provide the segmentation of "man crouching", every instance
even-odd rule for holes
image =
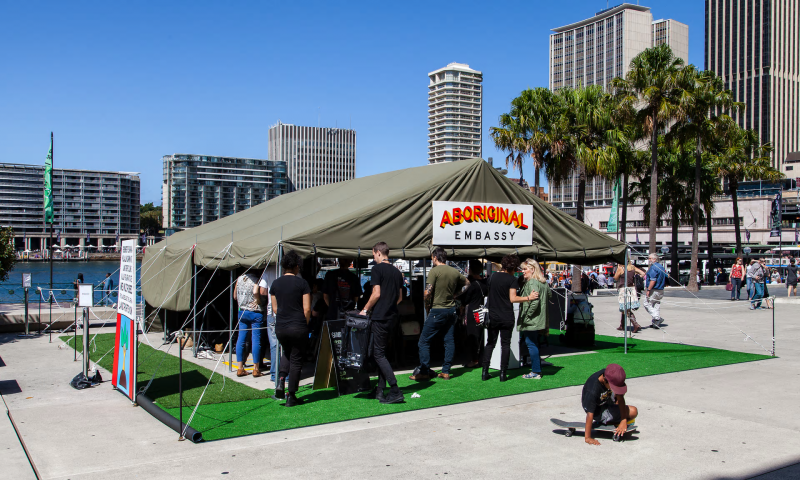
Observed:
[[[592,427],[598,425],[618,425],[614,435],[621,436],[625,434],[628,424],[633,422],[638,413],[636,407],[626,405],[624,398],[627,388],[625,382],[626,374],[623,368],[617,364],[609,364],[606,368],[595,373],[588,378],[582,390],[582,405],[586,413],[585,436],[585,442],[592,445],[601,445],[591,434]]]

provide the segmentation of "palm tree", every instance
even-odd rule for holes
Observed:
[[[717,175],[725,178],[728,182],[732,199],[737,253],[741,252],[741,230],[738,220],[739,216],[737,191],[739,183],[745,179],[775,181],[783,177],[781,173],[771,166],[770,154],[772,150],[771,143],[761,144],[758,135],[755,131],[743,129],[732,119],[725,119],[716,127],[716,141],[713,149],[716,154],[713,166]]]
[[[683,66],[683,60],[676,57],[668,45],[664,44],[643,51],[631,61],[630,69],[625,78],[617,78],[612,81],[612,86],[621,102],[637,107],[637,122],[650,137],[651,162],[650,169],[650,202],[655,205],[658,194],[658,135],[675,116],[680,97],[680,72]],[[649,229],[649,251],[655,254],[656,246],[657,217],[651,215]]]
[[[691,263],[689,280],[687,288],[691,291],[698,291],[697,276],[697,269],[699,253],[699,231],[702,182],[701,177],[703,153],[705,144],[713,140],[714,128],[726,115],[718,115],[718,111],[743,108],[744,104],[734,102],[731,91],[724,89],[723,80],[710,71],[698,71],[691,65],[682,70],[681,75],[684,86],[678,111],[679,120],[673,131],[684,141],[692,141],[695,145],[694,186],[694,200],[692,210],[692,218]],[[708,249],[712,251],[712,246],[709,242]]]
[[[499,122],[500,127],[491,127],[490,134],[497,148],[508,153],[506,160],[506,167],[511,166],[520,170],[520,185],[522,185],[522,165],[525,154],[528,148],[527,141],[527,133],[525,121],[512,113],[508,113],[500,115]]]

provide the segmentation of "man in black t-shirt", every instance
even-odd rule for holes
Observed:
[[[344,312],[355,309],[357,299],[361,296],[362,290],[356,275],[349,270],[349,266],[353,259],[347,258],[339,258],[339,268],[327,272],[324,279],[323,296],[325,302],[328,307],[326,320],[336,320],[340,312]]]
[[[391,333],[398,319],[398,312],[397,305],[402,299],[403,278],[401,272],[389,262],[389,249],[387,243],[379,242],[373,248],[373,257],[376,264],[371,271],[371,277],[372,291],[369,299],[361,314],[366,315],[372,310],[370,327],[372,336],[372,355],[379,369],[379,376],[373,398],[377,398],[382,403],[399,403],[404,401],[404,397],[398,386],[397,381],[390,364],[386,358],[386,347]],[[384,389],[387,382],[390,386],[390,393],[384,397]]]
[[[621,436],[627,431],[628,424],[633,422],[638,414],[636,407],[626,405],[624,398],[628,388],[625,383],[626,375],[624,369],[616,364],[609,364],[606,368],[595,373],[586,382],[582,391],[582,405],[586,413],[585,436],[585,442],[594,445],[601,445],[598,441],[591,437],[592,425],[618,425],[615,434]]]

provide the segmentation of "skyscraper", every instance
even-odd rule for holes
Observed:
[[[445,67],[429,73],[429,108],[428,112],[429,150],[429,164],[461,160],[482,156],[482,72],[471,69],[468,64],[450,63]]]
[[[676,56],[688,63],[688,25],[670,19],[653,21],[652,14],[648,7],[626,3],[597,12],[595,16],[553,30],[550,39],[550,72],[549,86],[552,91],[567,87],[575,88],[579,86],[598,85],[608,88],[613,78],[626,76],[631,60],[645,49],[665,43],[670,45]],[[569,179],[557,187],[551,185],[550,200],[556,206],[574,215],[577,207],[578,175],[574,171]],[[610,182],[601,178],[587,179],[585,198],[586,206],[611,204],[613,193]]]
[[[706,0],[705,68],[714,72],[723,79],[726,88],[732,91],[735,100],[746,104],[745,110],[734,115],[741,126],[758,132],[762,142],[771,142],[773,147],[773,166],[790,177],[797,176],[800,166],[792,153],[800,151],[800,63],[800,10],[797,0]]]
[[[348,180],[355,178],[356,168],[356,131],[349,129],[310,127],[284,124],[280,121],[269,129],[269,157],[271,161],[286,162],[288,173],[290,192]]]

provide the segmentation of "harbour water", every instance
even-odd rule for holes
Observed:
[[[120,261],[93,261],[89,262],[53,262],[53,286],[56,299],[60,301],[70,301],[76,296],[74,291],[73,283],[79,273],[83,273],[84,283],[92,283],[98,290],[98,284],[104,280],[107,273],[111,273],[114,280],[115,289],[118,284]],[[50,285],[50,265],[46,262],[18,262],[11,271],[7,280],[0,284],[0,303],[22,303],[24,296],[22,285],[22,273],[30,273],[32,278],[32,287],[29,292],[29,302],[34,303],[38,302],[36,288],[41,287],[43,291],[44,299],[47,300],[47,291]],[[99,300],[102,295],[96,292],[95,297]]]

